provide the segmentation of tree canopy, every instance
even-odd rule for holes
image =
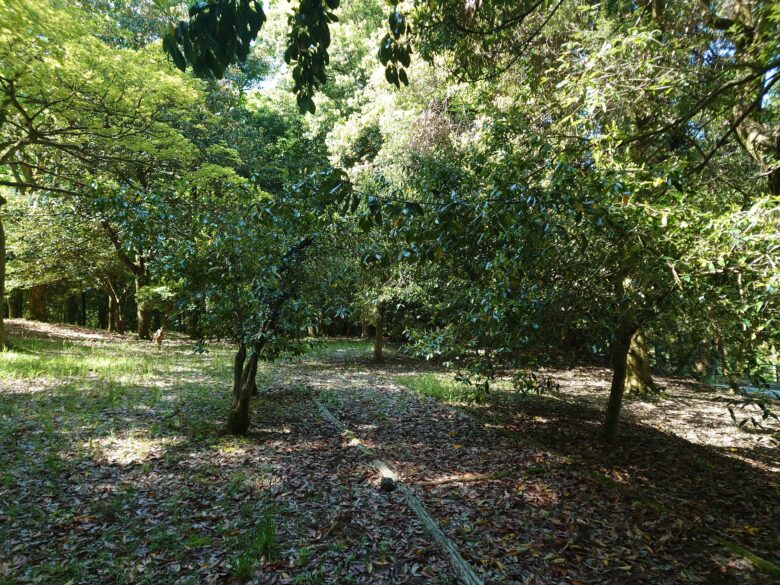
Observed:
[[[415,354],[447,361],[484,394],[501,375],[568,360],[608,359],[614,373],[605,434],[614,440],[623,391],[656,391],[649,366],[696,375],[719,371],[736,390],[743,380],[761,381],[763,362],[778,345],[778,230],[780,223],[780,121],[778,112],[780,12],[774,3],[490,2],[416,1],[397,3],[310,0],[270,7],[253,0],[208,0],[183,9],[179,2],[104,3],[9,0],[0,7],[0,185],[3,189],[3,278],[11,306],[23,291],[47,287],[53,300],[92,310],[97,323],[130,326],[147,340],[155,327],[185,329],[199,341],[219,336],[237,343],[230,429],[245,433],[258,362],[300,351],[311,331],[374,329],[378,359],[386,334]]]

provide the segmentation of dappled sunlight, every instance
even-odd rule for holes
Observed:
[[[186,437],[176,437],[154,438],[147,435],[130,432],[122,436],[111,436],[92,439],[82,445],[83,448],[93,453],[93,457],[98,461],[111,464],[126,465],[133,463],[142,463],[148,460],[160,457],[166,449],[176,445],[180,445],[186,441]]]

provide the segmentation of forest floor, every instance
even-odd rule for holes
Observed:
[[[748,561],[746,549],[777,564],[780,558],[777,426],[765,430],[735,427],[727,410],[728,394],[680,380],[659,378],[666,392],[653,400],[628,400],[619,444],[607,450],[596,439],[608,387],[608,372],[595,367],[549,372],[562,386],[551,395],[525,396],[498,389],[479,405],[468,404],[450,375],[432,366],[389,353],[386,366],[373,366],[366,343],[333,341],[299,358],[264,368],[249,435],[241,439],[222,435],[230,382],[231,348],[215,345],[201,355],[185,340],[166,341],[161,351],[153,344],[92,330],[11,320],[15,349],[0,355],[0,583],[457,583],[456,572],[408,504],[402,490],[383,491],[373,462],[321,413],[322,404],[380,458],[394,468],[484,583],[769,583],[773,578]]]

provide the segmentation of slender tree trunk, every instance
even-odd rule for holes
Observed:
[[[627,358],[625,388],[626,392],[645,395],[659,392],[659,388],[653,379],[651,374],[649,354],[645,338],[642,331],[637,331],[632,338]]]
[[[612,368],[613,372],[612,381],[604,425],[602,431],[602,438],[607,442],[614,442],[617,437],[618,425],[626,382],[627,360],[632,338],[637,328],[620,328],[617,332],[612,351]]]
[[[9,293],[8,304],[9,314],[9,318],[20,318],[23,316],[24,304],[24,294],[22,289],[15,289]]]
[[[244,366],[246,358],[246,347],[244,343],[240,343],[238,350],[234,359],[234,376],[232,398],[234,404],[238,401],[243,378]]]
[[[244,364],[238,387],[238,392],[236,392],[235,379],[236,370],[234,365],[234,385],[233,400],[228,417],[227,426],[227,433],[235,435],[245,435],[249,429],[250,423],[249,407],[252,397],[256,390],[256,379],[259,357],[259,353],[255,350]],[[237,355],[236,366],[239,360]]]
[[[364,320],[361,324],[361,336],[363,339],[367,339],[370,337],[369,324],[368,322]]]
[[[195,309],[186,311],[185,320],[185,329],[188,336],[192,339],[200,339],[202,336],[200,325],[200,314],[198,310]]]
[[[43,285],[36,285],[30,288],[28,294],[28,309],[31,319],[44,322],[47,321],[47,300],[46,296],[47,292],[47,287],[44,283]]]
[[[116,332],[117,328],[117,304],[114,295],[108,292],[108,332]]]
[[[375,330],[373,354],[373,360],[375,364],[384,364],[383,348],[384,322],[383,308],[380,304],[375,324]]]
[[[76,324],[78,320],[79,306],[79,300],[77,295],[69,295],[66,300],[65,311],[65,322],[72,324]]]
[[[81,326],[86,326],[87,322],[87,295],[86,291],[82,291],[80,295],[79,316],[77,323]]]
[[[138,298],[136,295],[137,315],[137,333],[140,339],[151,340],[151,312],[144,307],[142,303],[138,302]],[[135,276],[135,288],[136,294],[145,284],[144,279],[140,276]]]
[[[722,373],[732,391],[736,393],[740,392],[740,376],[732,370],[729,363],[730,356],[727,352],[723,338],[717,328],[715,328],[715,335],[717,350],[720,355],[721,361],[721,367]]]
[[[0,217],[0,303],[4,301],[5,289],[6,255],[6,244],[5,235],[2,217]],[[0,349],[8,347],[8,337],[4,321],[3,311],[0,310]],[[0,207],[6,203],[5,199],[0,196]],[[11,303],[9,303],[9,318],[10,316],[10,307]],[[0,304],[0,309],[3,308]]]
[[[99,294],[97,300],[98,308],[97,312],[98,324],[99,329],[108,329],[108,304],[107,297],[104,301],[104,296],[101,294]]]
[[[125,320],[121,300],[110,280],[109,279],[106,286],[108,297],[108,331],[115,332],[121,334],[125,334]]]

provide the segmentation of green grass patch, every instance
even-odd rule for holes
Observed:
[[[318,357],[338,352],[348,352],[350,353],[371,355],[373,346],[370,341],[351,339],[328,339],[321,342],[315,342],[313,346],[303,355],[306,357]]]
[[[270,562],[278,560],[281,555],[281,548],[277,539],[276,525],[270,512],[265,509],[262,519],[256,529],[241,536],[232,548],[240,552],[231,558],[228,565],[232,577],[237,580],[244,581],[251,579],[258,565],[263,562]]]
[[[194,523],[203,521],[194,502],[205,501],[215,510],[228,489],[246,492],[246,479],[239,475],[231,484],[228,474],[211,473],[202,485],[192,479],[207,466],[183,472],[169,462],[191,457],[204,461],[224,423],[231,385],[233,352],[230,347],[214,344],[205,355],[193,353],[194,344],[164,345],[161,351],[154,344],[135,341],[88,342],[17,339],[12,350],[0,352],[0,500],[9,503],[0,510],[7,521],[0,523],[0,553],[12,582],[138,582],[171,583],[182,578],[159,563],[139,574],[139,554],[176,562],[212,541],[206,536],[190,535]],[[74,536],[48,540],[36,539],[28,545],[23,534],[40,533],[42,526],[56,525]]]
[[[474,399],[474,388],[467,385],[448,378],[428,373],[424,374],[396,376],[393,380],[399,384],[418,394],[430,397],[443,402],[472,402]]]

